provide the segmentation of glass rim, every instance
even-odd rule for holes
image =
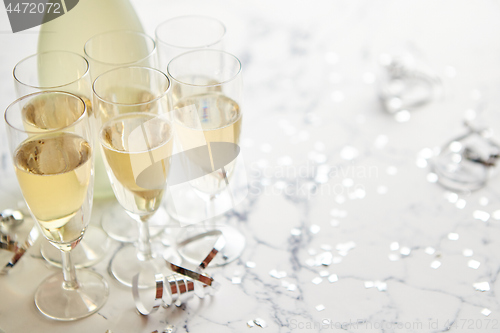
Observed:
[[[92,91],[93,95],[101,101],[108,104],[120,106],[138,106],[150,104],[155,102],[165,97],[169,93],[171,86],[171,80],[166,74],[159,70],[154,68],[149,67],[133,66],[125,66],[123,67],[118,67],[107,71],[101,74],[96,78],[92,84]],[[102,76],[103,77],[110,74],[110,73],[124,70],[127,69],[137,69],[146,70],[150,72],[155,72],[166,78],[165,79],[168,84],[166,89],[160,95],[155,97],[155,98],[148,101],[135,103],[121,103],[108,100],[101,96],[96,92],[95,85],[98,80],[103,80]]]
[[[37,53],[33,54],[22,59],[18,62],[13,69],[13,76],[16,82],[24,86],[37,89],[55,89],[64,87],[80,81],[85,75],[89,74],[90,68],[89,62],[86,58],[79,54],[71,51],[57,50],[52,50],[54,51],[49,51]],[[83,60],[86,68],[83,74],[74,80],[63,84],[52,86],[36,86],[25,83],[20,80],[16,75],[16,71],[22,63],[31,58],[37,57],[41,55],[51,54],[50,53],[58,54],[56,53],[65,54],[75,56]]]
[[[203,48],[206,48],[216,44],[222,41],[227,31],[226,27],[223,22],[218,19],[214,17],[203,15],[182,15],[184,16],[179,16],[168,19],[162,22],[156,27],[155,32],[155,37],[158,42],[162,44],[176,48],[188,50]],[[199,18],[208,19],[213,21],[219,24],[222,28],[222,34],[212,42],[206,44],[194,46],[181,46],[170,43],[163,40],[159,35],[159,30],[165,25],[179,19],[184,19],[186,18]]]
[[[9,105],[6,109],[4,113],[4,119],[7,125],[11,128],[19,132],[30,134],[40,134],[55,133],[60,132],[68,128],[72,127],[81,122],[84,117],[88,114],[88,110],[86,105],[83,99],[79,96],[72,93],[67,92],[63,91],[38,91],[21,97],[17,99]],[[44,131],[31,131],[24,128],[21,129],[13,125],[8,119],[8,112],[17,104],[26,99],[34,97],[38,95],[44,95],[47,94],[54,94],[58,95],[63,94],[75,98],[80,101],[83,105],[83,111],[79,117],[75,121],[68,125],[59,128],[43,130]]]
[[[228,52],[220,50],[212,49],[198,49],[183,53],[171,59],[167,66],[167,73],[170,78],[179,84],[187,86],[196,87],[215,87],[223,85],[235,80],[240,75],[242,71],[242,67],[241,62],[238,57]],[[195,84],[184,82],[174,77],[170,72],[170,68],[172,63],[180,58],[193,53],[200,53],[202,52],[213,52],[223,54],[232,58],[235,60],[238,66],[238,69],[234,75],[230,78],[224,81],[211,84]]]
[[[124,151],[113,148],[106,144],[102,140],[102,132],[106,125],[110,124],[118,120],[125,118],[133,118],[146,115],[151,117],[151,119],[158,118],[165,122],[169,125],[170,133],[168,140],[164,141],[159,145],[152,148],[156,148],[161,147],[167,144],[173,140],[174,135],[172,125],[172,121],[168,120],[165,114],[157,114],[149,112],[131,112],[127,113],[124,113],[110,119],[105,122],[100,128],[98,134],[99,145],[105,145],[107,149],[118,153],[137,154],[146,152],[149,150],[131,151]]]
[[[115,65],[126,66],[141,62],[146,59],[153,55],[157,48],[155,40],[150,36],[144,33],[139,31],[129,30],[111,30],[113,31],[108,31],[97,34],[91,37],[85,42],[83,50],[86,57],[87,57],[93,61],[101,64],[110,65]],[[116,63],[112,62],[108,62],[97,59],[88,53],[88,45],[96,38],[101,37],[107,35],[112,35],[117,33],[122,33],[135,35],[139,35],[145,37],[145,40],[149,40],[152,44],[152,48],[148,54],[144,57],[130,62]]]

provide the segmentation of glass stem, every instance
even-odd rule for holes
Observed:
[[[139,226],[139,234],[137,252],[137,256],[139,260],[144,261],[149,260],[153,258],[150,240],[150,236],[148,222],[149,221],[140,219],[138,220]]]
[[[63,277],[64,281],[63,284],[63,288],[68,289],[77,289],[78,287],[78,283],[76,278],[76,274],[75,267],[71,260],[70,251],[61,251],[62,255],[62,259]]]

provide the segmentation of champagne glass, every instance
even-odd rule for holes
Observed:
[[[156,68],[157,54],[156,42],[149,36],[141,32],[125,30],[116,30],[98,34],[92,37],[85,43],[84,50],[85,56],[89,62],[90,66],[90,74],[92,82],[101,74],[115,68],[135,66]],[[118,241],[128,243],[137,241],[138,237],[138,232],[134,222],[124,213],[122,208],[115,205],[103,214],[101,221],[101,226],[110,237]],[[149,223],[151,235],[157,235],[163,231],[168,217],[162,206]],[[102,176],[109,185],[109,183],[102,157],[100,153],[96,156],[96,179]],[[109,194],[112,195],[111,187],[109,187]]]
[[[108,298],[108,286],[102,276],[90,270],[83,269],[78,271],[78,279],[69,253],[81,240],[89,223],[92,205],[93,187],[93,147],[91,127],[85,103],[79,96],[63,92],[39,92],[22,97],[11,104],[5,112],[5,120],[7,124],[7,134],[16,174],[23,196],[30,211],[44,235],[62,254],[63,274],[57,273],[44,280],[35,293],[35,304],[40,311],[48,317],[59,320],[73,320],[85,317],[99,310]]]
[[[223,23],[217,19],[212,17],[199,15],[188,15],[171,18],[159,24],[155,30],[155,35],[158,48],[158,62],[160,70],[166,70],[169,61],[173,58],[182,53],[193,50],[207,48],[223,50],[223,39],[225,35],[226,29]]]
[[[148,222],[159,209],[166,185],[166,178],[168,174],[172,145],[172,129],[167,119],[169,108],[168,94],[171,83],[165,74],[155,69],[143,67],[122,67],[104,73],[95,80],[93,86],[95,111],[102,124],[99,136],[106,168],[117,200],[130,218],[137,222],[139,235],[136,247],[129,245],[122,247],[113,257],[110,264],[110,272],[121,283],[128,286],[132,285],[133,276],[142,271],[157,270],[154,258],[156,257],[151,248]],[[148,287],[140,283],[140,287]]]
[[[179,146],[183,153],[175,156],[186,156],[183,160],[185,174],[179,178],[188,179],[205,206],[205,226],[209,229],[219,228],[226,242],[222,255],[216,259],[215,265],[222,265],[239,257],[245,247],[245,237],[235,228],[227,225],[215,226],[217,216],[235,206],[234,190],[229,182],[236,170],[242,119],[242,93],[241,62],[233,55],[219,50],[205,49],[183,53],[171,60],[167,67],[167,71],[172,80],[172,95],[176,133]],[[210,240],[200,242],[194,242],[189,246],[181,246],[178,251],[185,259],[199,263]],[[179,238],[197,239],[195,230],[186,231],[184,237]],[[171,185],[177,181],[172,175]]]
[[[65,51],[49,51],[28,56],[17,63],[13,71],[15,89],[18,98],[39,91],[62,91],[76,94],[85,101],[88,115],[92,117],[91,92],[91,85],[89,75],[89,66],[87,60],[79,54]],[[109,247],[109,242],[106,233],[98,227],[88,226],[85,238],[72,254],[73,260],[76,267],[89,267],[102,259]],[[48,242],[41,242],[41,254],[48,262],[57,266],[62,266],[59,251]],[[50,119],[48,115],[39,113],[35,115],[41,119]]]

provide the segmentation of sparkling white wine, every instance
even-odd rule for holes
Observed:
[[[241,130],[241,123],[242,119],[240,107],[235,101],[219,93],[208,93],[182,98],[179,102],[174,105],[175,113],[176,128],[182,149],[184,151],[207,144],[210,152],[210,142],[227,142],[238,144]],[[222,170],[207,169],[208,176],[198,178],[192,181],[192,185],[197,189],[203,192],[213,194],[218,192],[223,189],[225,182],[224,175],[228,178],[232,175],[234,167],[235,160],[224,167],[225,175]],[[207,164],[200,160],[203,156],[189,156],[193,162],[206,168]],[[212,154],[210,153],[211,165],[213,168],[214,164]]]
[[[92,181],[92,150],[90,144],[80,136],[70,133],[63,133],[53,134],[41,134],[31,138],[21,144],[14,153],[14,162],[16,174],[23,195],[32,213],[38,221],[45,236],[61,249],[66,250],[80,240],[85,230],[88,219],[84,219],[82,215],[90,213],[91,195],[87,192],[92,190],[92,186],[88,187]]]
[[[159,208],[166,184],[170,166],[170,159],[172,152],[172,130],[170,124],[165,120],[148,113],[130,113],[112,120],[104,124],[100,134],[100,140],[105,158],[105,162],[117,200],[128,212],[142,216],[146,216],[155,212]]]
[[[36,131],[62,128],[72,124],[81,117],[84,111],[81,102],[69,95],[59,94],[61,95],[43,95],[43,94],[30,100],[23,108],[22,112],[25,123],[25,129],[29,131]],[[90,101],[86,97],[81,97],[85,103],[89,114],[90,114],[92,109]]]

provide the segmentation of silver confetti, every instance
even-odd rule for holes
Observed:
[[[255,320],[254,318],[254,323],[258,326],[262,328],[263,328],[267,327],[267,323],[262,319],[260,318],[256,318]]]
[[[416,166],[423,169],[427,167],[428,165],[428,163],[426,159],[421,158],[417,158],[415,164],[416,162]]]
[[[315,249],[311,248],[308,249],[308,254],[312,256],[316,255],[317,253],[317,251]]]
[[[319,247],[323,250],[326,251],[331,251],[332,249],[331,245],[327,244],[323,244]]]
[[[290,232],[292,236],[297,236],[301,235],[301,230],[296,228],[292,228]]]
[[[249,328],[253,328],[255,325],[254,321],[253,320],[249,320],[247,323],[247,325]]]
[[[313,234],[317,234],[320,230],[321,229],[320,226],[319,226],[315,224],[314,224],[310,226],[310,232]]]
[[[343,204],[346,200],[345,196],[341,195],[337,195],[336,197],[335,195],[335,201],[339,204]]]
[[[432,183],[436,183],[438,180],[438,175],[434,173],[429,173],[426,178],[428,182]]]
[[[394,115],[395,120],[400,123],[407,122],[410,120],[411,116],[410,112],[407,110],[402,110],[398,112]]]
[[[340,153],[341,158],[348,161],[355,159],[359,154],[358,150],[355,148],[351,146],[347,146],[343,148]]]
[[[374,286],[374,282],[372,281],[365,281],[364,283],[364,287],[367,289],[375,287]]]
[[[432,158],[434,154],[432,149],[430,148],[425,148],[420,151],[419,151],[418,155],[419,157],[424,159],[428,159]]]
[[[316,285],[320,284],[323,280],[321,277],[315,277],[311,282]]]
[[[329,272],[325,270],[323,270],[319,272],[320,277],[325,277],[329,275]]]
[[[333,264],[337,264],[341,263],[343,259],[341,258],[343,257],[337,256],[336,256],[332,258],[332,262]]]
[[[436,269],[440,267],[442,263],[440,261],[434,260],[436,261],[433,261],[430,265],[431,268]]]
[[[451,203],[456,203],[459,198],[457,193],[446,191],[444,197],[445,195],[445,199],[446,199]]]
[[[484,281],[486,282],[482,282],[474,283],[473,286],[476,290],[484,292],[484,291],[488,291],[490,290],[490,286],[488,282]]]
[[[254,268],[256,267],[256,263],[251,261],[247,261],[246,263],[246,267],[250,268]]]
[[[493,212],[492,215],[493,219],[498,220],[500,220],[500,210],[497,210]]]
[[[350,242],[342,243],[338,243],[336,246],[336,248],[338,251],[347,252],[356,247],[356,243],[352,241],[348,241]]]
[[[468,267],[472,268],[473,269],[478,269],[480,265],[480,262],[475,260],[469,260],[468,263]]]
[[[464,249],[463,251],[463,255],[466,257],[471,257],[473,254],[473,250],[469,249]]]
[[[338,276],[336,274],[332,274],[328,277],[328,281],[331,283],[337,282],[338,280]]]
[[[489,220],[490,216],[490,214],[484,211],[479,210],[475,210],[473,213],[474,220],[475,219],[476,219],[480,220],[484,222],[487,222]]]
[[[493,312],[487,308],[483,308],[485,309],[482,309],[481,314],[483,314],[484,316],[488,316]]]
[[[233,277],[231,281],[232,281],[233,284],[241,284],[242,279],[240,278],[242,277]]]
[[[429,255],[433,255],[435,253],[435,249],[431,247],[426,247],[424,251],[425,253]]]
[[[284,271],[278,271],[275,269],[274,269],[269,272],[269,273],[271,276],[277,279],[279,279],[283,278],[287,276],[287,273]]]
[[[351,187],[355,184],[354,183],[353,179],[349,178],[347,178],[342,181],[342,185],[345,187]]]
[[[318,265],[328,266],[332,264],[333,256],[331,252],[324,252],[316,256],[316,265],[320,266]]]
[[[285,288],[289,291],[295,291],[297,288],[298,287],[294,284],[290,284]]]
[[[391,251],[395,251],[399,250],[400,247],[398,242],[392,242],[390,245],[390,249]]]
[[[325,310],[325,306],[322,304],[320,304],[316,306],[315,309],[319,312]]]
[[[455,205],[458,209],[462,209],[465,208],[466,204],[466,200],[462,199],[461,199],[457,200],[457,201]]]
[[[448,239],[454,241],[458,240],[459,238],[459,234],[455,233],[449,233],[448,235]]]
[[[400,253],[404,256],[409,256],[411,252],[411,249],[408,247],[402,247],[400,251]]]

